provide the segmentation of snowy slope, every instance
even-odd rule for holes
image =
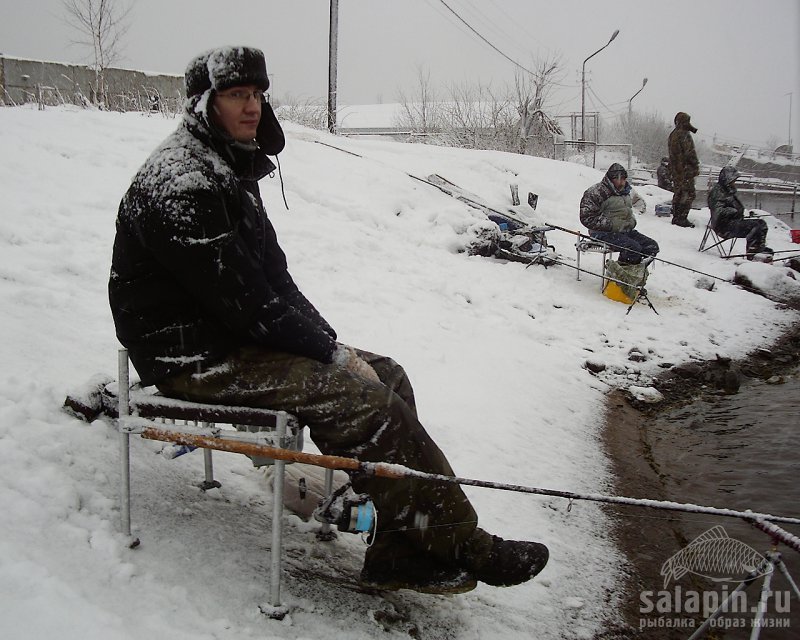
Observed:
[[[144,544],[130,552],[118,530],[116,433],[106,421],[82,425],[59,410],[67,391],[99,371],[114,374],[117,344],[107,303],[106,286],[117,205],[137,167],[178,122],[153,116],[56,109],[0,108],[0,328],[0,511],[0,637],[68,639],[330,637],[371,638],[387,612],[398,618],[386,637],[407,637],[412,623],[427,637],[589,638],[601,627],[624,561],[606,535],[608,523],[597,507],[494,491],[469,488],[485,529],[502,536],[541,540],[551,548],[551,563],[534,582],[507,590],[487,587],[451,599],[402,592],[384,600],[303,576],[303,567],[339,572],[352,583],[364,550],[357,538],[343,535],[330,547],[315,542],[313,527],[292,516],[286,517],[287,573],[283,596],[296,609],[283,623],[267,620],[257,612],[268,591],[270,496],[265,480],[243,457],[219,453],[215,464],[223,489],[202,495],[194,486],[203,465],[198,453],[169,462],[154,454],[159,445],[134,439],[134,527]],[[510,181],[540,195],[535,220],[578,229],[577,204],[584,189],[601,178],[601,172],[577,165],[506,154],[339,138],[287,124],[288,144],[280,159],[290,211],[284,211],[278,177],[262,181],[262,191],[297,282],[347,343],[393,356],[407,368],[414,382],[421,419],[461,475],[565,490],[607,492],[610,480],[599,442],[605,392],[613,386],[646,385],[660,364],[721,355],[736,357],[774,338],[798,316],[761,297],[722,282],[711,292],[693,287],[698,275],[663,263],[657,266],[647,286],[659,316],[639,305],[626,316],[625,306],[600,296],[598,280],[562,266],[544,269],[460,254],[473,231],[486,224],[481,213],[410,177],[438,173],[504,208]],[[668,195],[655,187],[644,187],[649,211],[639,218],[639,229],[659,240],[663,258],[729,279],[737,265],[696,251],[703,230],[681,230],[651,212]],[[574,257],[573,236],[553,231],[547,237],[566,258]],[[791,249],[785,228],[771,220],[770,246]],[[587,358],[609,367],[600,379],[582,368]],[[642,364],[627,359],[632,347],[649,356]],[[599,269],[599,257],[587,256],[585,268]],[[744,265],[757,274],[776,266]],[[323,145],[321,141],[361,155],[357,157]],[[691,216],[703,224],[706,210]]]

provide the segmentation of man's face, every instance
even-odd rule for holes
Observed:
[[[626,178],[621,175],[617,175],[611,179],[612,183],[617,191],[624,189],[626,182]]]
[[[234,86],[217,93],[214,99],[211,112],[211,117],[215,124],[227,132],[231,137],[240,142],[251,142],[255,137],[261,114],[261,100],[263,93],[257,85],[250,84]]]

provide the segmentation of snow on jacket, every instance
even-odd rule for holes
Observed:
[[[330,363],[335,345],[335,332],[298,289],[288,271],[286,259],[261,200],[257,182],[275,168],[264,153],[239,144],[207,126],[189,109],[178,129],[165,140],[140,169],[120,204],[109,285],[109,296],[118,339],[128,350],[132,361],[144,384],[151,384],[187,369],[204,371],[243,344],[256,344]]]
[[[725,235],[732,224],[744,218],[744,207],[738,196],[734,182],[740,175],[736,168],[731,166],[724,166],[720,172],[717,183],[709,192],[707,198],[708,205],[711,212],[711,226],[718,234]]]
[[[674,119],[675,127],[668,137],[669,162],[672,174],[673,184],[677,185],[693,179],[699,174],[699,163],[691,133],[696,133],[697,129],[691,125],[690,116],[683,112],[678,112]]]
[[[632,209],[631,186],[627,183],[621,192],[616,190],[607,174],[600,183],[594,185],[585,191],[580,202],[580,219],[583,225],[592,231],[618,232],[629,231],[635,228],[636,220]]]

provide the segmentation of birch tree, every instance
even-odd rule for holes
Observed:
[[[63,0],[67,23],[80,35],[72,43],[90,47],[92,64],[95,74],[95,85],[91,101],[105,107],[108,98],[104,72],[121,58],[122,42],[129,27],[129,15],[132,7],[126,5],[124,0]]]

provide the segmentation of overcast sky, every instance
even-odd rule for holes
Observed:
[[[648,77],[648,84],[632,103],[635,111],[658,112],[669,122],[677,111],[689,112],[700,135],[762,145],[771,137],[787,142],[792,99],[791,136],[796,148],[800,147],[800,0],[617,0],[610,2],[566,0],[445,0],[454,11],[509,58],[530,69],[536,59],[559,55],[564,70],[550,106],[557,115],[581,111],[580,77],[583,60],[606,43],[616,28],[621,33],[608,47],[588,61],[586,111],[598,110],[605,116],[627,112],[628,101]],[[264,49],[276,97],[290,95],[303,99],[327,95],[329,0],[135,0],[120,66],[181,74],[190,58],[205,49],[226,44],[248,44]],[[497,91],[513,81],[516,66],[475,35],[438,0],[339,0],[339,105],[397,101],[399,89],[412,94],[419,68],[427,69],[434,84],[443,87],[450,83],[490,83]],[[88,62],[88,50],[70,43],[76,36],[64,22],[63,0],[0,0],[0,51],[6,55],[70,62]]]

